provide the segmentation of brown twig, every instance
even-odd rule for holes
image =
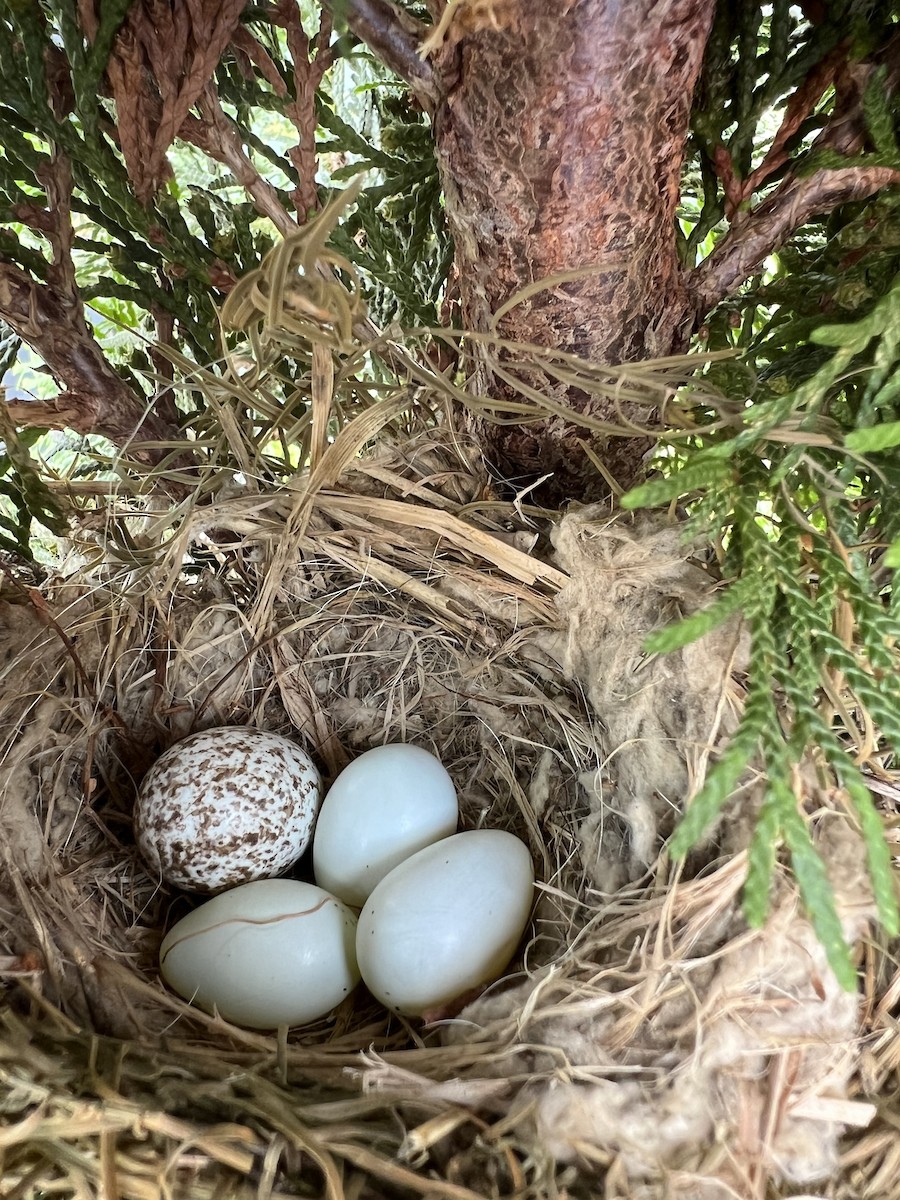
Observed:
[[[194,0],[190,3],[173,5],[157,0],[136,0],[117,36],[107,64],[107,75],[117,108],[117,135],[136,196],[147,204],[172,172],[166,154],[198,98],[209,83],[238,24],[246,0]],[[89,40],[96,36],[96,0],[79,0],[82,23]]]
[[[799,131],[803,123],[811,114],[829,86],[833,84],[839,68],[846,60],[848,51],[846,45],[841,45],[814,67],[804,82],[788,99],[780,127],[767,154],[746,180],[743,188],[744,198],[749,198],[778,170],[789,160],[788,145]]]
[[[158,377],[166,383],[156,388],[155,401],[157,412],[168,422],[173,425],[177,424],[178,418],[174,387],[175,377],[175,367],[172,358],[161,348],[175,346],[175,319],[174,314],[155,302],[150,307],[156,329],[156,342],[148,347],[148,353]],[[160,284],[166,290],[171,290],[171,281],[160,271]]]
[[[411,85],[421,103],[429,111],[433,111],[439,100],[439,88],[437,78],[431,65],[419,55],[419,48],[428,31],[425,26],[397,8],[387,0],[354,0],[338,5],[335,0],[324,0],[324,6],[345,16],[350,30],[373,51],[383,63]]]
[[[269,218],[281,234],[286,235],[297,230],[296,222],[285,209],[274,186],[263,179],[244,149],[239,129],[223,110],[214,87],[208,85],[198,103],[201,119],[189,115],[181,126],[180,137],[194,145],[209,157],[228,167],[238,184],[245,189],[260,214]]]
[[[4,406],[14,424],[20,429],[35,428],[59,430],[68,429],[83,435],[95,431],[97,418],[95,398],[65,390],[52,399],[27,401],[18,400],[8,401]]]
[[[206,5],[194,4],[184,6],[192,13],[190,35],[193,53],[185,56],[188,69],[186,76],[179,79],[177,90],[163,68],[159,68],[157,77],[164,100],[162,119],[156,132],[154,153],[161,161],[174,140],[186,116],[210,81],[228,44],[245,5],[245,0],[207,0]],[[173,94],[171,100],[163,90],[164,85],[171,87]],[[183,6],[175,5],[172,10],[176,12]],[[167,64],[171,72],[173,64]]]
[[[0,263],[0,315],[41,357],[63,390],[54,400],[43,402],[15,402],[7,406],[8,415],[20,426],[62,428],[102,434],[120,446],[135,442],[134,453],[149,462],[161,458],[159,452],[140,451],[141,440],[167,440],[175,435],[177,428],[174,404],[155,411],[119,377],[104,356],[85,319],[72,256],[74,233],[71,217],[72,172],[70,159],[56,146],[39,177],[47,195],[47,208],[32,211],[33,227],[39,228],[51,248],[44,284],[12,264]]]
[[[848,49],[846,44],[842,44],[815,66],[804,82],[788,99],[780,126],[767,153],[757,167],[743,179],[737,175],[729,152],[722,144],[716,146],[713,152],[713,166],[722,184],[725,196],[725,216],[731,222],[744,204],[790,159],[788,145],[814,110],[827,88],[834,84],[838,74],[846,65]]]
[[[48,164],[38,175],[46,193],[48,211],[52,219],[50,228],[44,231],[51,248],[51,258],[47,274],[48,284],[72,304],[77,306],[80,302],[72,254],[74,232],[71,219],[72,171],[70,160],[58,147],[54,146]]]
[[[239,25],[233,33],[231,43],[232,49],[236,52],[238,65],[245,77],[252,80],[253,74],[251,67],[255,67],[261,77],[268,82],[276,96],[283,97],[287,96],[287,86],[274,60],[265,48],[256,40],[245,26]],[[242,62],[241,56],[247,59],[249,64]]]
[[[804,178],[790,171],[776,191],[749,213],[739,212],[730,231],[691,276],[698,312],[705,314],[758,269],[767,256],[779,248],[795,229],[817,214],[828,212],[844,203],[867,198],[884,187],[900,182],[900,170],[883,166],[854,165],[844,168],[824,169]],[[900,34],[872,62],[848,64],[840,48],[814,71],[788,104],[782,126],[768,155],[743,185],[729,187],[728,166],[720,159],[716,165],[724,181],[728,211],[734,212],[788,160],[786,146],[829,83],[835,86],[834,114],[812,147],[812,151],[829,150],[845,156],[858,155],[865,147],[868,135],[861,99],[880,60],[888,68],[884,87],[893,92],[900,83]]]
[[[332,13],[326,8],[321,9],[319,29],[313,46],[302,25],[300,10],[295,0],[279,0],[271,19],[285,30],[288,49],[293,63],[296,98],[285,106],[285,114],[298,132],[299,141],[288,150],[288,155],[298,175],[299,183],[291,195],[298,221],[302,224],[317,206],[317,192],[315,181],[317,162],[315,134],[316,130],[316,94],[323,77],[333,62],[333,51],[330,45],[333,23]]]
[[[80,302],[56,288],[39,283],[14,264],[0,263],[0,317],[38,354],[64,391],[53,401],[39,405],[18,403],[10,406],[10,414],[19,425],[50,424],[103,435],[119,446],[129,445],[135,456],[147,461],[157,461],[163,456],[160,451],[141,450],[140,443],[145,440],[169,440],[178,433],[119,377],[102,352],[87,325]]]
[[[730,294],[762,264],[767,256],[779,248],[793,231],[817,214],[829,211],[842,204],[870,196],[885,186],[900,183],[900,171],[891,168],[875,166],[825,170],[807,178],[791,179],[729,232],[712,253],[691,275],[698,311],[706,313]]]

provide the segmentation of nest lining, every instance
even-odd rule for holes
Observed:
[[[107,561],[55,583],[50,600],[2,601],[2,827],[7,874],[0,895],[5,1006],[0,1061],[6,1086],[3,1179],[9,1194],[252,1196],[593,1196],[602,1183],[609,1196],[764,1196],[772,1181],[792,1186],[836,1174],[841,1131],[872,1119],[860,1089],[860,1000],[838,990],[787,881],[781,879],[771,927],[748,933],[738,913],[747,825],[759,784],[749,780],[695,879],[680,882],[658,851],[684,798],[740,710],[743,643],[734,625],[666,660],[645,661],[641,647],[648,631],[708,601],[713,582],[666,519],[612,519],[604,510],[575,511],[555,526],[553,551],[542,529],[496,499],[459,439],[430,431],[361,459],[326,489],[221,498],[193,514],[147,563],[117,568]],[[150,880],[133,850],[129,817],[136,783],[160,750],[194,729],[247,722],[300,738],[331,778],[355,753],[388,740],[414,741],[438,753],[455,779],[463,804],[463,825],[507,827],[529,842],[543,883],[532,939],[508,979],[433,1029],[412,1027],[358,996],[319,1025],[276,1038],[234,1029],[166,994],[155,976],[155,953],[162,931],[187,903]],[[809,774],[848,937],[860,939],[873,915],[856,835],[839,800]],[[894,1151],[876,1126],[830,1188],[885,1179]],[[199,544],[222,566],[191,578],[183,565]],[[886,1042],[871,1049],[883,1086],[897,1076]],[[872,1009],[868,1030],[886,1030],[890,1008]],[[881,961],[869,950],[871,996]]]

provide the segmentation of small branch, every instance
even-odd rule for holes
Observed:
[[[166,386],[156,388],[156,405],[157,413],[170,424],[176,425],[179,417],[175,399],[175,366],[173,360],[163,351],[162,347],[171,347],[175,345],[175,315],[155,302],[149,307],[157,330],[155,342],[148,347],[149,356],[159,379],[168,381]],[[161,271],[159,279],[160,283],[167,291],[171,291],[171,282]]]
[[[305,222],[317,206],[318,194],[315,179],[318,165],[316,149],[316,96],[321,80],[333,62],[333,53],[330,43],[334,20],[329,9],[321,9],[319,29],[315,41],[315,53],[302,24],[300,9],[295,0],[278,0],[272,22],[280,24],[285,31],[287,44],[293,65],[295,100],[285,105],[285,114],[298,132],[299,142],[288,150],[288,155],[298,175],[299,183],[291,195],[299,223]]]
[[[886,186],[900,182],[900,171],[891,168],[874,166],[824,170],[806,178],[792,179],[749,214],[727,234],[712,253],[691,275],[691,284],[699,313],[706,313],[730,294],[762,264],[767,256],[779,248],[793,231],[817,214],[827,212],[844,203],[864,199]]]
[[[433,111],[439,99],[439,89],[437,79],[431,65],[420,56],[419,49],[428,32],[428,28],[397,8],[387,0],[350,0],[340,4],[333,0],[323,0],[324,4],[339,16],[345,16],[350,30],[362,41],[394,72],[409,83],[427,111]]]
[[[754,209],[738,215],[727,235],[689,277],[699,315],[703,316],[740,286],[792,233],[814,215],[825,213],[847,202],[865,199],[884,187],[900,182],[900,170],[876,165],[825,169],[803,179],[790,171],[776,191]],[[750,199],[755,188],[763,185],[770,174],[788,161],[787,144],[830,84],[835,88],[835,104],[830,120],[811,148],[811,153],[827,149],[843,156],[859,155],[867,145],[868,133],[863,107],[863,96],[874,71],[881,65],[887,67],[884,84],[889,95],[900,87],[900,34],[896,34],[869,62],[849,64],[845,45],[838,48],[818,65],[788,102],[782,124],[768,155],[742,185],[737,180],[735,193],[729,197],[727,168],[723,175],[729,207],[733,211]]]
[[[17,428],[69,429],[81,435],[94,431],[98,417],[96,397],[87,397],[70,392],[63,392],[51,400],[43,401],[28,401],[16,400],[8,402],[3,406]]]
[[[164,441],[179,438],[179,431],[159,416],[144,397],[135,393],[113,370],[87,326],[81,304],[36,281],[15,265],[0,262],[0,316],[41,358],[64,391],[54,402],[13,403],[8,410],[18,424],[67,427],[104,436],[120,447],[127,446],[136,457],[151,463],[164,456],[162,451],[140,450],[142,440]]]
[[[244,149],[239,128],[224,112],[214,87],[207,86],[198,103],[201,119],[189,115],[183,123],[179,132],[181,138],[194,145],[209,157],[228,167],[238,184],[245,189],[260,214],[270,219],[280,233],[285,236],[296,231],[297,224],[281,203],[276,189],[262,178]]]

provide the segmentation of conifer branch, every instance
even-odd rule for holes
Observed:
[[[419,48],[428,31],[426,27],[412,17],[396,8],[389,0],[349,0],[338,5],[334,0],[324,0],[325,5],[339,17],[344,17],[351,31],[372,50],[383,63],[411,85],[420,100],[431,109],[435,106],[438,96],[437,80],[430,64],[420,56]]]
[[[132,453],[148,461],[161,457],[158,451],[140,451],[141,440],[171,440],[178,432],[155,412],[113,369],[87,326],[80,303],[64,296],[59,290],[37,282],[15,265],[0,262],[0,316],[41,358],[64,391],[56,400],[38,405],[18,402],[10,412],[17,424],[68,427],[105,436],[119,446],[129,445]]]
[[[207,85],[198,102],[199,118],[191,115],[186,118],[179,131],[180,137],[199,149],[210,158],[225,165],[251,198],[257,211],[271,220],[278,232],[284,236],[296,231],[297,223],[282,204],[276,188],[261,176],[243,146],[240,128],[225,114],[215,88]]]
[[[835,87],[835,108],[827,125],[813,145],[811,154],[824,153],[850,159],[861,154],[872,139],[865,110],[865,93],[876,72],[881,73],[885,97],[893,96],[900,85],[900,35],[896,35],[867,63],[850,64],[844,45],[820,62],[789,101],[782,126],[764,161],[741,183],[734,175],[729,153],[720,144],[715,163],[726,192],[726,214],[737,212],[730,229],[711,254],[690,274],[698,312],[703,317],[719,302],[735,292],[786,239],[813,216],[826,213],[843,204],[868,198],[884,187],[900,182],[900,171],[884,159],[825,167],[805,177],[791,169],[775,192],[749,212],[738,211],[780,166],[789,160],[786,147],[827,86]]]
[[[767,256],[779,248],[794,231],[815,215],[827,212],[846,202],[864,199],[888,185],[900,183],[900,170],[883,166],[857,167],[822,170],[807,178],[791,178],[771,196],[735,224],[710,255],[691,275],[698,312],[705,314],[730,294],[761,265]]]
[[[66,391],[50,400],[8,400],[3,408],[18,429],[35,428],[39,429],[70,430],[80,434],[95,432],[97,413],[96,398]]]

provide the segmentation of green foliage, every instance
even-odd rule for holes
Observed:
[[[862,454],[887,450],[900,445],[900,421],[896,421],[852,431],[845,439],[845,445],[851,451]]]
[[[726,546],[723,567],[730,584],[709,608],[654,636],[647,649],[667,653],[741,612],[752,639],[747,702],[739,728],[691,804],[670,845],[674,855],[685,855],[717,817],[752,761],[768,782],[752,845],[745,897],[745,914],[755,925],[765,920],[778,840],[787,848],[804,902],[839,979],[849,988],[855,978],[824,867],[816,850],[804,804],[801,769],[810,754],[833,771],[847,792],[862,832],[881,922],[892,935],[900,931],[900,920],[890,855],[872,799],[854,755],[864,754],[883,765],[885,749],[865,751],[861,730],[870,722],[895,756],[900,750],[900,615],[885,545],[900,533],[900,508],[895,499],[900,476],[900,273],[867,312],[854,321],[818,326],[807,334],[822,353],[792,364],[788,391],[758,382],[756,395],[741,409],[692,413],[702,431],[683,442],[679,469],[624,496],[628,508],[680,499],[691,511],[690,525]],[[766,339],[760,338],[759,354],[768,353]]]
[[[798,809],[795,794],[778,779],[772,793],[776,796],[780,830],[791,857],[791,863],[801,896],[813,927],[826,952],[828,960],[840,985],[850,992],[857,987],[856,972],[844,935],[833,892],[823,860],[815,846],[807,822]],[[885,913],[880,914],[892,933],[897,933],[896,902],[892,895],[891,900],[892,926]],[[880,830],[878,836],[884,841]]]
[[[781,181],[789,165],[801,175],[825,166],[898,165],[898,112],[885,87],[886,68],[873,71],[863,96],[863,114],[870,142],[859,155],[843,155],[832,149],[812,149],[834,109],[837,92],[828,83],[828,68],[834,56],[846,53],[851,64],[888,42],[896,29],[896,5],[890,0],[829,0],[815,20],[808,20],[799,7],[783,0],[772,3],[718,4],[692,112],[692,130],[683,197],[684,235],[681,248],[685,261],[692,265],[709,249],[709,234],[721,229],[726,207],[726,190],[721,159],[724,153],[738,187],[763,163],[793,97],[795,108],[783,143],[788,162],[771,162],[758,186],[762,194]],[[806,81],[822,72],[822,88],[811,88]],[[736,331],[733,325],[718,332],[727,342]],[[725,343],[714,336],[713,349]],[[719,317],[734,313],[730,305]]]
[[[16,361],[21,345],[21,339],[4,323],[0,320],[0,383]]]
[[[146,208],[134,197],[98,85],[111,39],[128,5],[121,2],[103,6],[103,21],[94,48],[87,49],[69,5],[0,5],[0,206],[10,218],[27,222],[27,208],[48,206],[44,182],[54,149],[64,152],[71,162],[74,178],[72,205],[76,253],[80,248],[102,249],[105,259],[101,273],[94,258],[85,264],[75,253],[77,277],[88,297],[128,295],[144,314],[139,329],[153,334],[152,310],[156,307],[176,318],[178,339],[201,359],[216,356],[214,294],[210,273],[226,247],[210,245],[191,230],[179,205],[164,191]],[[23,234],[0,247],[1,256],[39,275],[44,273]],[[57,98],[52,102],[46,63],[68,72],[73,95],[72,112]],[[247,212],[239,208],[232,219],[236,225]],[[239,270],[239,261],[232,255],[230,265]]]
[[[44,279],[50,248],[27,230],[28,210],[48,206],[44,180],[55,148],[71,159],[75,185],[72,200],[76,277],[85,300],[129,323],[135,334],[156,337],[156,314],[167,314],[174,320],[173,347],[204,365],[220,354],[216,308],[223,298],[221,278],[239,277],[256,268],[273,243],[274,233],[224,169],[207,160],[198,172],[198,154],[175,145],[171,155],[179,174],[145,207],[134,197],[100,83],[112,41],[128,9],[128,0],[101,5],[101,25],[93,45],[87,44],[68,0],[23,5],[0,0],[0,224],[0,258],[18,265]],[[449,268],[450,254],[428,124],[385,70],[368,57],[354,52],[349,66],[340,57],[353,51],[345,38],[335,42],[337,66],[319,89],[317,153],[336,184],[365,169],[372,174],[354,226],[342,234],[340,247],[365,274],[368,294],[376,314],[410,323],[434,322],[438,294]],[[289,191],[299,180],[286,151],[297,136],[283,117],[278,149],[255,133],[294,100],[295,77],[280,28],[270,25],[263,9],[248,9],[247,23],[267,46],[287,90],[280,97],[268,81],[225,56],[214,77],[221,102],[239,118],[252,159],[265,179],[276,166],[282,204],[290,211]],[[141,336],[129,339],[130,353],[118,356],[131,384],[138,386],[147,359]],[[360,81],[349,90],[348,112],[341,116],[330,79],[341,69]],[[368,103],[373,137],[364,136],[353,122]],[[53,90],[47,65],[53,63]],[[205,182],[187,182],[195,174]]]
[[[332,243],[360,269],[368,284],[365,295],[373,316],[380,325],[395,321],[404,326],[433,325],[439,322],[438,301],[452,261],[453,246],[447,231],[430,127],[422,114],[413,109],[407,95],[385,86],[373,92],[381,126],[381,151],[352,133],[332,113],[319,119],[341,139],[335,145],[353,144],[358,160],[332,173],[335,183],[350,179],[362,171],[370,171],[375,179],[361,195],[354,215],[337,229]]]
[[[258,269],[278,235],[227,169],[178,139],[168,155],[175,174],[146,206],[136,199],[119,146],[103,73],[116,34],[130,6],[127,0],[99,5],[100,25],[92,44],[84,36],[71,0],[26,4],[0,0],[0,257],[46,283],[51,276],[53,244],[41,231],[45,215],[54,208],[46,185],[54,154],[64,153],[72,165],[72,259],[78,289],[107,358],[137,392],[149,395],[159,383],[159,359],[152,360],[147,349],[164,332],[169,354],[185,375],[219,363],[223,349],[239,349],[240,334],[223,335],[218,316],[232,283]],[[333,64],[316,92],[316,154],[321,174],[337,186],[365,171],[367,184],[351,222],[338,231],[334,243],[360,271],[366,300],[376,320],[432,325],[451,256],[428,120],[385,69],[344,34],[332,40]],[[286,115],[303,81],[290,59],[285,32],[265,7],[247,6],[243,20],[275,66],[282,89],[248,60],[226,53],[215,72],[214,85],[225,112],[238,122],[249,162],[286,211],[293,214],[292,191],[301,182],[290,153],[301,137]],[[240,413],[252,436],[279,448],[254,466],[262,478],[291,472],[291,436],[307,407],[303,362],[286,362],[267,379],[265,393]],[[5,535],[22,551],[34,520],[54,528],[54,516],[32,470],[14,467],[8,455],[0,461]],[[176,396],[181,421],[201,459],[206,452],[207,401],[187,386]],[[5,330],[0,337],[0,381],[7,369],[20,376],[19,340]],[[315,28],[318,6],[307,1],[302,8],[308,27]],[[106,465],[102,451],[93,469],[102,471]],[[329,200],[329,187],[320,187],[322,204]]]
[[[66,513],[47,485],[28,451],[44,431],[35,429],[18,434],[5,408],[0,404],[0,519],[0,548],[30,560],[33,559],[32,542],[35,521],[39,522],[53,533],[59,535],[66,534],[68,527]]]

